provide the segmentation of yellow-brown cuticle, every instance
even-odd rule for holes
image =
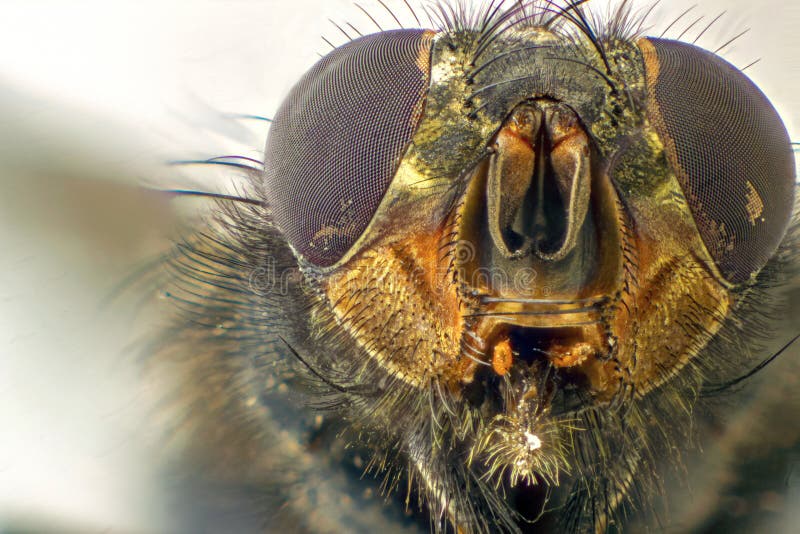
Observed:
[[[506,337],[494,345],[492,359],[492,367],[497,374],[501,376],[505,375],[511,368],[513,361],[513,354],[510,340]]]

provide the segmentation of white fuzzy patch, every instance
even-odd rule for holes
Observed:
[[[533,433],[525,431],[525,435],[527,446],[530,451],[532,451],[540,449],[542,445],[541,439]]]

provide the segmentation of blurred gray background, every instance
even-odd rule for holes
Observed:
[[[320,34],[339,45],[344,38],[327,19],[352,23],[364,33],[375,29],[350,1],[293,0],[75,1],[5,0],[0,6],[0,396],[0,530],[16,528],[118,532],[168,532],[182,529],[167,504],[170,487],[158,474],[170,459],[161,454],[161,427],[155,415],[160,386],[139,373],[136,345],[159,320],[132,295],[111,299],[125,277],[168,248],[170,240],[195,215],[193,203],[170,203],[135,186],[229,188],[231,179],[223,172],[191,172],[163,165],[165,161],[228,154],[261,157],[267,123],[230,119],[229,114],[271,115],[295,80],[328,48]],[[697,43],[712,50],[747,28],[751,31],[723,51],[724,58],[741,67],[761,59],[746,72],[776,104],[794,140],[800,139],[800,2],[698,0],[698,6],[666,36],[675,37],[701,14],[706,17],[683,37],[690,40],[717,14],[728,11]],[[763,528],[787,532],[800,531],[796,508],[800,502],[800,453],[795,468],[785,460],[797,451],[797,387],[785,386],[787,394],[742,409],[740,435],[723,434],[713,458],[764,450],[752,434],[788,440],[789,453],[784,453],[785,492],[764,496],[764,506],[775,511]],[[650,18],[651,34],[658,34],[694,1],[663,1]],[[713,497],[682,504],[695,525],[704,525],[703,509],[721,505]],[[376,1],[361,3],[387,28],[395,26]],[[386,1],[410,25],[412,20],[400,0]],[[765,428],[762,410],[772,414],[778,405],[782,410]],[[790,362],[774,373],[779,378],[799,367]],[[714,480],[701,494],[730,482]],[[602,13],[607,2],[591,2]]]

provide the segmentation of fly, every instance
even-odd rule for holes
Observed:
[[[285,469],[303,471],[304,452],[276,447],[274,437],[312,427],[317,414],[325,421],[308,445],[355,450],[365,471],[383,477],[386,494],[399,494],[410,514],[427,519],[432,530],[465,532],[608,531],[622,526],[631,508],[647,511],[664,491],[658,472],[691,439],[692,407],[750,374],[761,364],[745,350],[758,336],[750,326],[769,311],[768,288],[787,282],[797,264],[798,234],[794,157],[787,131],[767,97],[740,71],[715,54],[688,43],[642,35],[642,25],[623,1],[609,25],[598,25],[583,2],[492,2],[471,13],[461,2],[426,9],[431,25],[360,35],[326,55],[299,80],[271,121],[263,167],[243,164],[250,180],[239,196],[219,196],[216,216],[181,248],[171,266],[184,277],[170,293],[182,309],[164,350],[193,355],[187,363],[190,397],[233,417],[214,430],[219,449],[248,452],[239,462],[286,456],[283,469],[268,460],[274,484],[289,484]],[[302,519],[309,529],[325,530],[336,521],[326,514]],[[279,416],[289,397],[291,418]]]

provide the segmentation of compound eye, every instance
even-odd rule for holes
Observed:
[[[788,134],[776,111],[763,93],[740,71],[716,55],[695,46],[671,40],[644,38],[638,43],[644,57],[648,91],[648,116],[664,144],[669,162],[677,176],[705,245],[723,276],[730,282],[736,284],[744,282],[763,267],[776,250],[790,221],[795,187],[794,159]]]
[[[414,132],[422,112],[430,77],[429,70],[433,32],[422,30],[396,30],[361,37],[332,51],[307,72],[291,91],[275,116],[268,137],[265,154],[264,194],[271,209],[275,223],[295,250],[309,263],[322,267],[333,265],[351,248],[365,230],[375,214]]]

